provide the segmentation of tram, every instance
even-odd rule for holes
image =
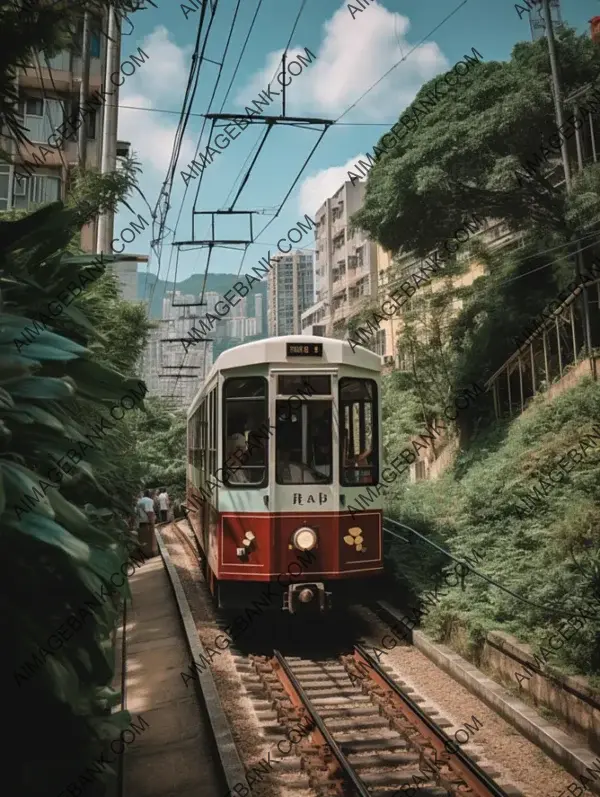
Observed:
[[[202,553],[202,564],[209,587],[219,607],[228,609],[245,608],[260,598],[262,606],[290,612],[328,610],[371,599],[383,576],[382,547],[382,500],[375,488],[379,480],[381,441],[381,357],[362,347],[353,348],[344,340],[295,335],[277,337],[246,343],[221,353],[190,406],[187,417],[187,513]],[[360,509],[356,499],[368,492],[368,509]],[[280,596],[267,606],[264,596]]]

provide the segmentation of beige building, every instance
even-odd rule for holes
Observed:
[[[349,225],[349,218],[359,210],[363,203],[365,187],[360,181],[354,186],[347,180],[332,197],[326,200],[316,213],[316,254],[315,267],[316,303],[302,313],[301,327],[303,333],[340,337],[345,334],[348,320],[367,297],[375,297],[377,293],[377,247],[361,231],[351,232]]]
[[[378,245],[377,250],[378,274],[378,301],[382,302],[405,281],[408,274],[419,270],[422,261],[411,252],[402,253],[395,256]],[[410,299],[392,318],[381,321],[373,349],[384,357],[384,366],[405,370],[410,368],[409,358],[398,348],[398,336],[404,326],[403,317],[405,311],[410,311],[412,304]],[[484,221],[483,228],[472,236],[472,240],[480,240],[491,250],[512,245],[518,245],[519,240],[517,236],[511,235],[507,225],[500,221]],[[468,268],[462,275],[450,277],[452,290],[467,286],[485,273],[485,267],[473,257],[468,242],[457,253],[457,260],[468,263]],[[428,296],[446,289],[448,278],[441,276],[432,279],[431,283],[422,285],[418,292],[419,299],[424,299]],[[426,336],[430,316],[425,302],[420,323],[423,335]],[[455,298],[449,311],[450,318],[462,308],[462,300]]]
[[[3,128],[0,137],[0,148],[12,154],[13,164],[0,163],[0,211],[15,209],[33,210],[37,206],[64,198],[72,171],[78,164],[79,155],[77,134],[70,122],[78,118],[82,75],[81,45],[78,51],[63,51],[48,59],[41,53],[35,57],[30,67],[17,69],[17,87],[21,120],[30,143],[17,144]],[[107,160],[106,171],[117,169],[117,116],[118,94],[115,90],[110,108],[105,105],[85,112],[86,152],[85,165],[101,169],[103,136]],[[106,31],[107,21],[92,19],[90,30],[89,85],[88,97],[106,85],[108,40],[100,33],[102,22]],[[111,251],[110,241],[113,237],[114,214],[105,214],[103,241],[99,241],[98,227],[101,221],[97,220],[82,230],[81,247],[86,252]],[[116,44],[110,48],[111,69],[118,65],[120,46],[117,36]],[[119,154],[125,154],[130,146],[122,141],[119,146]],[[79,27],[79,41],[82,41],[82,22]],[[57,133],[61,126],[65,134]]]

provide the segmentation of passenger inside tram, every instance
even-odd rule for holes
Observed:
[[[246,440],[243,434],[239,433],[234,433],[227,439],[227,458],[226,462],[227,474],[227,478],[230,483],[247,483],[248,479],[242,466],[248,448]]]
[[[278,484],[322,484],[331,483],[331,403],[327,401],[319,402],[315,401],[296,410],[291,409],[282,402],[278,402],[277,413],[276,474]]]
[[[277,464],[277,482],[280,484],[307,484],[328,483],[330,480],[328,476],[316,470],[309,465],[300,460],[301,454],[294,452],[290,453],[285,447],[278,449]],[[294,460],[294,454],[297,458]]]

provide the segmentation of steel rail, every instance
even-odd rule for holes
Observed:
[[[369,677],[385,689],[391,692],[402,704],[401,708],[403,712],[408,714],[409,721],[430,741],[439,753],[445,752],[448,756],[448,760],[444,761],[469,787],[479,797],[511,797],[491,777],[463,752],[461,748],[439,727],[420,708],[389,676],[380,666],[378,662],[366,651],[361,644],[355,645],[354,658],[358,661],[362,660],[370,670]],[[450,744],[456,749],[451,753],[445,745]]]
[[[163,527],[169,525],[174,532],[178,539],[182,540],[186,545],[196,560],[200,559],[199,553],[195,548],[192,542],[184,531],[177,526],[177,521],[168,521],[164,524],[162,524]]]
[[[282,655],[278,650],[274,650],[273,654],[278,667],[283,672],[277,673],[283,685],[293,704],[305,710],[319,733],[322,737],[337,760],[343,778],[350,783],[360,797],[371,797],[370,793],[365,784],[355,771],[345,755],[325,725],[299,681],[292,671]]]

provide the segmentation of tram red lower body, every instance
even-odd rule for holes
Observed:
[[[210,510],[207,526],[204,530],[197,514],[189,515],[215,577],[220,580],[255,581],[276,580],[280,574],[290,573],[299,577],[299,567],[304,577],[311,579],[319,578],[328,580],[373,575],[383,572],[382,553],[382,511],[361,512],[353,517],[349,512],[328,512],[308,515],[300,512],[272,513],[220,513]],[[308,526],[317,532],[318,544],[312,551],[303,552],[292,547],[292,533],[302,526]],[[245,549],[248,553],[241,558],[238,554],[240,549]],[[252,544],[244,546],[244,541],[249,539]]]

